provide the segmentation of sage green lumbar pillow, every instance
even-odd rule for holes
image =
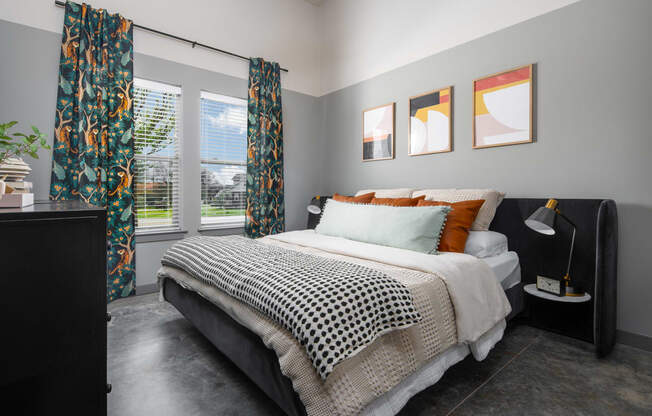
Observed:
[[[315,231],[320,234],[344,238],[362,242],[410,250],[424,253],[437,254],[440,236],[451,206],[398,207],[392,206],[359,204],[342,202],[329,199],[325,205],[321,219]]]

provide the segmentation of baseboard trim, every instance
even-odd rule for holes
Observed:
[[[647,351],[652,352],[652,337],[650,337],[638,334],[620,330],[616,330],[617,342],[618,343],[626,345]]]
[[[136,286],[136,295],[143,295],[153,293],[158,291],[158,287],[157,283],[151,283],[153,284],[149,284]]]

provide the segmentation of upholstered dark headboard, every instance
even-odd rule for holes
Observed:
[[[610,352],[615,342],[616,322],[617,258],[618,240],[616,203],[612,200],[590,199],[560,199],[558,208],[577,225],[577,231],[574,254],[570,274],[574,284],[578,284],[593,297],[590,302],[580,305],[560,305],[556,302],[542,302],[536,306],[544,311],[538,315],[533,323],[539,326],[553,328],[563,328],[563,333],[594,343],[599,356]],[[557,221],[555,228],[557,232],[554,236],[543,235],[530,229],[524,224],[524,220],[539,207],[545,205],[547,199],[506,198],[498,208],[490,229],[507,235],[510,250],[517,252],[520,260],[523,284],[535,283],[537,274],[558,278],[565,274],[572,228],[563,221]],[[540,302],[536,299],[528,297],[528,302]],[[568,320],[568,314],[576,315]]]
[[[578,285],[591,295],[591,301],[583,304],[563,304],[527,296],[524,317],[533,325],[557,331],[595,344],[599,356],[609,354],[615,342],[616,325],[617,255],[618,246],[617,211],[614,200],[590,199],[560,199],[558,208],[577,225],[577,231],[574,255],[570,274],[574,284]],[[565,275],[572,229],[563,221],[556,221],[556,235],[550,236],[539,234],[525,226],[524,220],[539,207],[545,205],[547,199],[506,198],[498,208],[490,229],[505,234],[508,238],[509,250],[518,252],[522,274],[522,284],[535,283],[537,275],[559,278]],[[319,221],[319,215],[309,214],[307,228],[315,228]],[[538,314],[531,314],[529,307],[535,304]],[[317,201],[322,207],[328,197],[324,196]]]

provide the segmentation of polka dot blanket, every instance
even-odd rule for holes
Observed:
[[[281,247],[269,245],[240,236],[210,237],[198,236],[179,241],[168,250],[161,261],[163,265],[179,268],[200,280],[212,285],[265,314],[291,332],[304,348],[320,377],[325,380],[338,363],[356,354],[381,335],[400,328],[406,328],[420,321],[421,317],[414,306],[411,293],[403,284],[382,272],[362,265],[313,255]]]

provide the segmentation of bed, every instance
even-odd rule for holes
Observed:
[[[236,300],[203,282],[194,279],[182,270],[167,266],[160,269],[159,278],[162,297],[174,306],[202,332],[218,349],[228,357],[253,381],[289,415],[322,414],[357,414],[392,415],[398,412],[413,395],[435,383],[448,368],[472,353],[477,359],[483,359],[501,338],[505,327],[505,321],[517,316],[523,309],[524,304],[521,277],[522,262],[516,252],[509,251],[480,260],[491,271],[497,285],[509,303],[509,314],[472,342],[459,343],[451,334],[456,332],[450,323],[437,322],[439,337],[429,354],[421,354],[420,361],[404,366],[409,369],[400,374],[373,374],[364,376],[364,372],[381,372],[381,368],[368,364],[375,361],[404,359],[399,355],[392,355],[392,344],[387,348],[367,348],[357,356],[340,364],[345,373],[348,362],[367,362],[355,368],[356,380],[343,382],[332,382],[327,393],[312,391],[314,386],[320,385],[320,379],[309,375],[309,364],[298,359],[302,352],[285,337],[279,336],[280,330],[268,322],[261,324],[261,318],[256,311],[245,308]],[[296,233],[284,241],[275,240],[274,244],[297,248],[308,234]],[[341,256],[347,254],[316,245],[305,249],[314,253],[325,251],[327,256]],[[507,230],[504,224],[510,224],[501,212],[500,206],[496,214],[499,231]],[[347,399],[341,403],[325,404],[342,397]],[[386,267],[389,274],[398,265],[375,266]],[[518,235],[508,235],[511,247]],[[366,264],[380,259],[357,259]],[[330,379],[341,380],[341,374],[335,373]],[[310,219],[309,228],[314,227],[314,218]],[[403,342],[394,335],[396,345]],[[446,315],[446,307],[442,306],[441,314]],[[511,212],[514,203],[506,203]],[[403,367],[398,366],[390,369],[394,372]],[[363,397],[348,399],[358,394]],[[356,382],[363,385],[352,387]]]

